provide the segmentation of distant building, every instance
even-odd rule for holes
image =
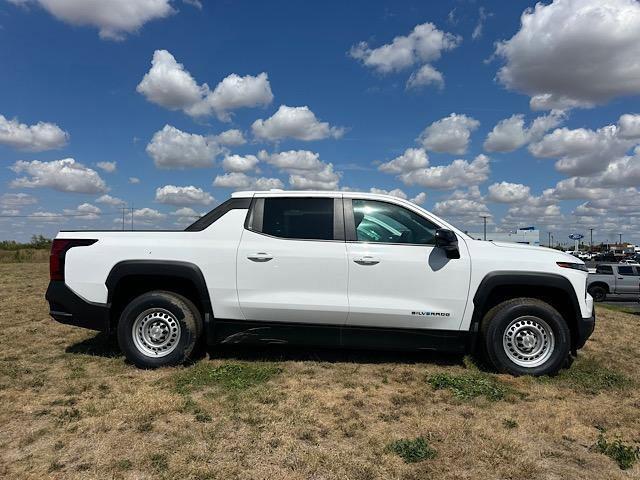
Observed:
[[[633,244],[628,243],[616,244],[609,244],[609,250],[618,255],[628,255],[636,253],[640,251],[639,247]]]
[[[486,241],[491,241],[508,242],[535,245],[540,245],[540,231],[531,226],[526,228],[520,228],[515,231],[507,232],[487,232],[486,237]],[[483,240],[484,238],[484,232],[467,232],[467,234],[476,239]]]

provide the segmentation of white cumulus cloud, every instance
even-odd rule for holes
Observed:
[[[512,183],[503,181],[503,182],[491,184],[488,188],[489,195],[488,193],[487,199],[494,202],[503,203],[519,203],[527,200],[530,196],[530,187],[522,184]]]
[[[277,153],[269,154],[265,150],[261,150],[258,154],[259,159],[279,169],[284,170],[289,172],[294,171],[302,171],[318,170],[322,169],[324,164],[320,159],[318,153],[306,150],[291,150]]]
[[[425,64],[419,69],[411,74],[406,84],[407,88],[419,88],[425,86],[433,85],[441,89],[444,87],[444,78],[441,72],[437,70],[429,64]]]
[[[412,88],[432,84],[441,87],[444,83],[443,75],[429,64],[441,58],[442,53],[456,48],[462,40],[460,36],[455,35],[441,31],[433,24],[428,22],[416,25],[409,35],[395,37],[391,43],[372,49],[367,42],[362,41],[352,47],[349,52],[350,56],[360,61],[366,66],[384,74],[403,70],[422,63],[422,68],[412,74],[406,86]]]
[[[199,85],[190,73],[185,69],[183,65],[177,62],[172,54],[166,50],[156,50],[153,56],[151,69],[146,73],[136,89],[151,102],[172,110],[181,110],[190,115],[196,117],[215,115],[221,120],[230,121],[230,112],[238,108],[264,106],[271,103],[273,96],[267,74],[263,72],[256,76],[231,74],[224,78],[212,92],[206,83]]]
[[[214,138],[216,142],[222,145],[229,146],[238,146],[243,145],[247,142],[241,130],[235,129],[229,129],[215,136]]]
[[[289,184],[293,189],[304,190],[337,190],[340,178],[340,173],[334,171],[331,163],[325,164],[321,170],[296,173],[292,173],[289,177]]]
[[[9,120],[0,114],[0,145],[5,145],[16,149],[36,152],[60,148],[68,143],[69,138],[69,134],[53,123],[45,122],[39,122],[33,125],[28,125],[20,122],[16,119]]]
[[[618,123],[620,127],[619,136],[624,139],[636,139],[640,141],[640,114],[623,114],[620,118]]]
[[[226,171],[231,172],[248,172],[254,170],[257,164],[259,163],[259,159],[254,155],[227,155],[222,162],[222,166]]]
[[[434,122],[423,131],[418,139],[426,150],[440,152],[462,155],[466,152],[470,140],[471,132],[478,128],[480,122],[473,118],[463,114],[452,113],[447,117],[441,119]]]
[[[330,137],[335,138],[339,138],[344,134],[345,129],[341,127],[330,126],[328,122],[322,122],[317,119],[315,115],[307,106],[297,107],[290,107],[285,105],[281,105],[275,114],[265,120],[261,119],[256,120],[252,125],[252,130],[255,137],[260,139],[274,141],[280,140],[286,138],[292,138],[307,141],[318,140]]]
[[[0,207],[5,208],[18,208],[35,204],[39,201],[33,196],[28,194],[22,193],[5,193],[0,196]]]
[[[555,165],[556,170],[573,176],[591,175],[606,170],[610,163],[620,159],[634,146],[640,143],[640,137],[634,138],[633,127],[633,118],[623,115],[619,120],[619,125],[607,125],[596,130],[581,128],[576,129],[560,128],[546,135],[537,142],[530,144],[528,148],[534,156],[542,158],[557,158]]]
[[[538,109],[589,107],[605,103],[612,98],[640,93],[640,28],[640,3],[635,0],[556,0],[548,4],[540,2],[532,8],[527,8],[522,15],[520,29],[511,39],[497,43],[496,55],[504,60],[505,64],[498,72],[498,78],[507,88],[531,95],[531,108]]]
[[[25,175],[15,179],[9,184],[14,188],[38,188],[47,187],[63,192],[86,193],[102,193],[108,190],[107,185],[95,170],[89,168],[71,158],[47,162],[37,161],[17,161],[10,169],[19,174]]]
[[[160,168],[169,169],[173,168],[177,169],[207,167],[213,166],[215,157],[222,151],[216,142],[201,135],[184,132],[170,125],[165,125],[163,129],[155,133],[145,150],[152,157],[156,166]]]
[[[182,186],[166,185],[156,189],[155,200],[160,203],[178,206],[183,206],[199,204],[200,205],[209,205],[214,202],[214,198],[209,193],[204,191],[200,188],[193,186]]]
[[[259,190],[282,189],[284,185],[283,185],[282,181],[276,178],[270,178],[262,177],[258,178],[250,176],[245,173],[239,172],[231,172],[221,175],[217,175],[212,184],[217,187],[240,189],[252,189]]]
[[[95,203],[100,203],[108,205],[115,207],[121,207],[127,204],[126,203],[126,202],[118,197],[114,197],[110,195],[106,194],[105,194],[94,200],[97,202]]]
[[[549,114],[538,117],[532,121],[529,127],[525,127],[524,114],[515,114],[508,118],[501,120],[489,133],[484,143],[484,150],[491,152],[511,152],[533,141],[537,141],[549,130],[556,127],[562,123],[566,116],[563,112],[554,110]]]
[[[397,174],[409,172],[421,168],[427,167],[429,164],[428,156],[425,150],[420,148],[407,148],[404,153],[388,162],[383,163],[377,168],[384,173]]]
[[[123,40],[129,34],[138,31],[146,22],[170,16],[176,12],[172,7],[170,0],[8,0],[12,3],[23,5],[36,3],[56,18],[72,25],[91,26],[99,29],[99,35],[102,39],[117,40]]]
[[[422,205],[426,201],[427,195],[425,192],[420,192],[415,197],[409,198],[407,194],[401,189],[397,189],[387,190],[373,187],[369,189],[371,193],[382,194],[394,196],[406,200],[408,200],[418,205]]]
[[[96,166],[102,170],[108,173],[112,173],[116,171],[117,167],[117,162],[113,161],[114,162],[103,161],[102,162],[98,162],[97,161]]]
[[[490,172],[489,158],[481,154],[476,157],[471,163],[461,159],[454,160],[451,164],[447,165],[424,168],[401,174],[399,177],[401,181],[407,185],[419,185],[425,187],[439,189],[450,189],[476,185],[487,180]]]

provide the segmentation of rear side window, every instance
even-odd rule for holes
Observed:
[[[261,219],[257,218],[252,223],[251,229],[271,236],[289,239],[314,240],[334,240],[334,198],[311,198],[299,197],[287,198],[275,197],[275,198],[256,199],[256,212],[261,211]]]
[[[612,266],[608,265],[598,265],[596,268],[596,273],[599,274],[613,274],[613,271]]]
[[[625,276],[635,276],[637,275],[634,270],[635,269],[631,266],[619,266],[618,269],[620,275]]]

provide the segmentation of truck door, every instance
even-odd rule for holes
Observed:
[[[347,265],[342,206],[340,193],[334,197],[284,196],[267,196],[263,198],[254,198],[237,253],[237,289],[240,308],[246,320],[273,322],[288,322],[344,326],[348,311],[347,288]]]
[[[617,265],[616,286],[616,293],[623,294],[638,294],[640,289],[639,284],[640,278],[637,271],[630,265]]]
[[[382,201],[344,197],[345,225],[349,271],[349,286],[348,290],[350,307],[347,325],[353,327],[378,327],[398,329],[413,329],[458,330],[463,316],[470,283],[470,259],[464,241],[460,241],[460,259],[447,259],[444,250],[435,247],[435,231],[439,227],[420,214],[402,206]]]

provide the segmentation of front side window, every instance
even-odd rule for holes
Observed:
[[[284,198],[276,197],[274,198],[264,198],[261,232],[265,234],[281,238],[313,240],[334,240],[334,198]]]
[[[605,275],[609,274],[613,274],[613,271],[612,266],[608,265],[598,265],[596,268],[596,273],[599,274],[605,274]]]
[[[357,241],[382,243],[435,245],[435,233],[438,227],[427,219],[401,206],[379,201],[353,199],[354,221]]]

